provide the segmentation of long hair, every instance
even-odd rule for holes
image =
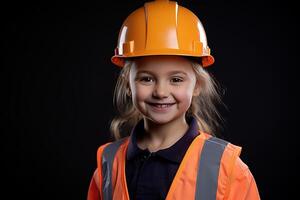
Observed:
[[[201,65],[201,64],[191,59],[187,59],[191,62],[191,65],[195,73],[197,81],[199,81],[201,87],[199,96],[193,97],[191,105],[186,113],[186,117],[193,116],[197,121],[199,130],[210,134],[215,135],[216,131],[221,127],[221,123],[223,120],[218,111],[216,105],[222,103],[219,91],[220,91],[220,87],[214,79]],[[135,107],[132,102],[131,96],[129,94],[129,76],[131,67],[136,64],[133,60],[127,60],[119,75],[115,88],[113,102],[116,109],[118,113],[113,119],[111,123],[110,130],[115,139],[119,139],[128,136],[133,128],[142,118],[142,114]]]

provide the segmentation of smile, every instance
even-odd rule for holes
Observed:
[[[170,107],[176,104],[177,103],[168,103],[164,104],[156,103],[147,103],[152,107],[150,108],[154,108],[152,109],[156,111],[164,112],[168,111]]]

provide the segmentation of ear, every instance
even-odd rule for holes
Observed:
[[[130,97],[132,94],[129,81],[126,83],[126,95]]]
[[[193,95],[194,96],[199,96],[200,94],[201,89],[201,85],[199,81],[197,80],[194,88]]]
[[[126,92],[127,96],[131,97],[132,94],[130,89],[129,86],[126,90]]]

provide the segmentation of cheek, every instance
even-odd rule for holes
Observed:
[[[182,92],[178,91],[175,95],[175,99],[176,97],[178,101],[185,104],[190,104],[192,97],[192,93],[188,91],[184,90],[185,91],[180,91]]]
[[[192,101],[191,100],[193,96],[193,87],[192,85],[188,85],[188,86],[180,88],[179,88],[176,90],[174,90],[174,93],[176,97],[179,101],[186,102],[188,103]]]
[[[151,89],[148,87],[137,85],[135,85],[132,91],[132,95],[134,96],[131,96],[135,99],[132,99],[136,102],[142,101],[146,99],[151,93]]]

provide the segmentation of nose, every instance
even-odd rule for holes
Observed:
[[[167,98],[169,95],[169,89],[167,85],[168,84],[166,84],[161,81],[162,82],[157,82],[155,85],[155,87],[153,91],[153,97],[156,98]]]

